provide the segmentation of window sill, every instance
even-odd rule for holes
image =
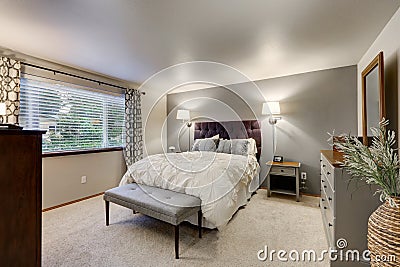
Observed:
[[[97,153],[110,152],[117,151],[121,151],[124,149],[121,147],[114,147],[112,148],[103,148],[99,149],[81,150],[66,151],[54,152],[50,152],[42,153],[42,158],[53,157],[66,156],[73,155],[90,154]]]

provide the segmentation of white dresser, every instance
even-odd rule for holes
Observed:
[[[320,206],[325,232],[329,247],[337,250],[336,241],[343,238],[347,241],[347,245],[343,251],[356,249],[361,253],[367,249],[367,229],[368,219],[371,213],[381,204],[378,196],[373,196],[374,188],[367,187],[364,182],[349,182],[350,176],[341,166],[341,162],[343,161],[342,154],[339,152],[328,150],[322,150],[320,162],[321,164],[321,193]],[[352,262],[331,262],[331,267],[354,266],[366,266],[365,264]]]

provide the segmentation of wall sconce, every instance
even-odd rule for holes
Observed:
[[[191,128],[192,122],[190,122],[190,111],[188,110],[179,110],[177,111],[177,115],[176,119],[181,119],[183,123],[186,121],[187,126]]]
[[[282,117],[278,116],[273,116],[275,115],[279,115],[280,113],[280,103],[277,101],[271,101],[263,103],[262,111],[262,115],[271,115],[269,119],[269,123],[273,125],[274,125],[278,122],[277,121],[282,119]]]
[[[178,110],[177,113],[176,119],[181,119],[184,124],[186,121],[186,126],[189,128],[192,126],[192,122],[190,120],[190,111],[188,110]],[[190,151],[190,129],[187,130],[189,130],[189,140],[188,145],[189,143],[188,151]]]

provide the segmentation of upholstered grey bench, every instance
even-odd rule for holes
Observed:
[[[201,205],[201,201],[198,197],[149,186],[134,184],[130,184],[114,188],[109,190],[104,193],[104,197],[106,209],[106,225],[109,226],[109,203],[111,202],[133,210],[134,213],[138,212],[148,216],[171,224],[175,226],[175,256],[177,260],[179,257],[179,226],[181,222],[197,212],[198,214],[198,226],[199,236],[201,239],[202,218]]]

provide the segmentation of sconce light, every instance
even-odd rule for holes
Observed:
[[[181,119],[184,124],[186,121],[186,125],[189,129],[192,125],[192,122],[190,120],[190,111],[188,110],[178,110],[177,113],[176,119]],[[189,131],[189,144],[188,151],[190,151],[190,128]]]
[[[273,125],[277,123],[277,121],[282,119],[282,117],[278,116],[273,116],[275,115],[279,115],[280,113],[280,103],[277,101],[271,101],[263,103],[262,111],[262,115],[271,115],[269,119],[269,123]]]
[[[191,127],[192,126],[192,122],[190,122],[190,111],[188,110],[179,110],[177,111],[177,115],[176,119],[181,119],[184,123],[186,120],[187,127]]]

